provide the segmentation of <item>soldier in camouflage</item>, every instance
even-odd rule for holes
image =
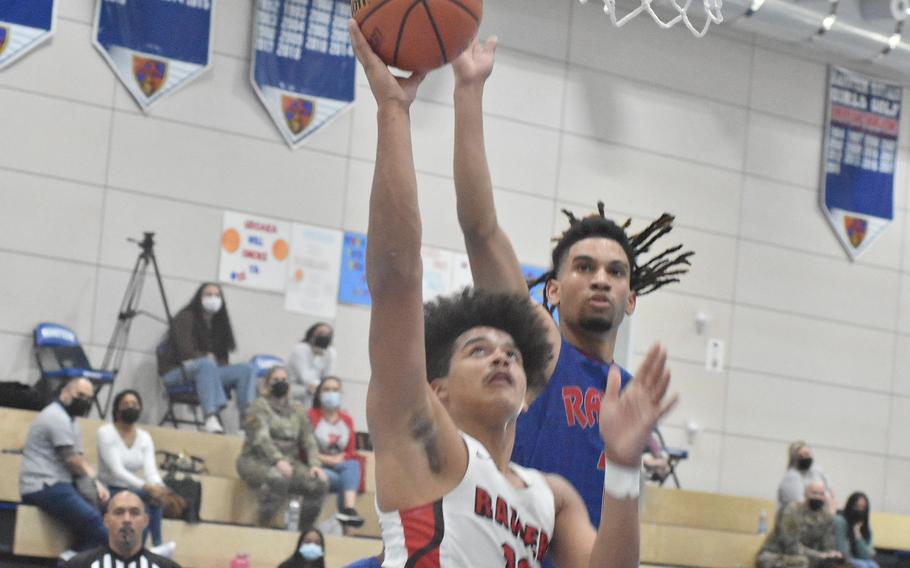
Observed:
[[[842,559],[841,554],[836,548],[833,516],[825,510],[825,485],[819,481],[813,481],[806,485],[804,502],[791,502],[779,514],[776,526],[763,545],[756,562],[758,568],[818,568],[830,566],[838,566]]]
[[[326,474],[320,467],[318,447],[305,409],[300,403],[289,399],[288,372],[283,366],[273,367],[264,380],[260,397],[247,408],[244,423],[246,437],[242,452],[237,461],[237,470],[240,478],[256,491],[258,500],[258,526],[268,526],[279,509],[285,505],[289,497],[302,497],[300,516],[300,529],[304,530],[312,526],[319,514],[328,486]]]

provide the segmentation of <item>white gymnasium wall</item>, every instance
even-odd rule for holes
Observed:
[[[678,214],[677,237],[698,252],[685,283],[641,299],[633,328],[637,355],[658,338],[668,345],[682,403],[663,428],[671,444],[688,445],[692,458],[679,468],[685,487],[771,498],[784,468],[786,445],[795,438],[808,438],[839,494],[865,489],[876,508],[910,514],[910,280],[905,271],[910,120],[903,123],[895,223],[860,262],[849,263],[818,209],[826,71],[823,65],[714,32],[699,42],[681,30],[661,31],[644,18],[616,32],[594,6],[548,0],[498,0],[487,3],[484,30],[502,38],[496,70],[487,92],[487,137],[500,217],[523,262],[545,265],[551,236],[564,228],[561,206],[585,213],[603,198],[612,214],[641,222],[666,210]],[[38,320],[55,320],[72,326],[100,363],[137,248],[124,239],[154,230],[168,295],[175,309],[185,303],[200,280],[215,278],[222,211],[232,209],[335,228],[365,231],[369,185],[375,146],[375,106],[361,74],[356,108],[294,153],[288,150],[254,96],[248,82],[250,0],[217,1],[214,69],[144,117],[90,44],[92,0],[64,0],[55,40],[0,75],[0,379],[35,380],[29,332]],[[451,176],[451,75],[446,69],[428,78],[412,111],[425,244],[463,251],[455,215]],[[260,351],[286,355],[312,319],[284,311],[282,295],[226,287],[226,296],[239,340],[238,360]],[[347,403],[361,427],[368,369],[366,350],[368,310],[340,305],[335,325]],[[164,328],[149,319],[136,319],[121,384],[139,386],[156,416],[163,410],[152,350]],[[728,371],[713,374],[703,370],[707,337],[725,339]],[[703,335],[697,335],[693,317],[700,310],[712,316]],[[690,419],[704,428],[689,445],[683,426]],[[147,286],[143,301],[151,311],[161,313],[156,293]]]

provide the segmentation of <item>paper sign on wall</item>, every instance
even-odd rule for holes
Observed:
[[[343,240],[340,271],[340,281],[338,293],[338,302],[346,304],[370,306],[371,299],[366,279],[366,268],[365,264],[367,239],[365,234],[353,232],[345,232]]]
[[[290,245],[290,223],[264,217],[234,212],[225,212],[224,216],[219,269],[219,281],[257,289],[276,291],[284,291]]]
[[[291,228],[291,253],[288,264],[285,298],[285,306],[287,310],[303,313],[322,319],[334,319],[336,312],[336,299],[340,275],[343,234],[341,231],[320,228],[294,223]]]

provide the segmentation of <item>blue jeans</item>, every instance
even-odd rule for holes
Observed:
[[[346,460],[335,466],[323,466],[329,482],[329,491],[337,494],[337,507],[339,511],[344,507],[343,494],[347,491],[352,491],[357,492],[360,486],[361,472],[360,463],[356,460]]]
[[[72,483],[61,482],[51,486],[47,486],[39,491],[22,495],[23,503],[36,506],[64,524],[72,533],[74,537],[73,549],[77,551],[85,550],[107,544],[108,540],[108,532],[103,522],[101,513],[78,492]]]
[[[850,559],[848,562],[856,568],[880,568],[876,561],[872,560],[854,559]]]
[[[160,505],[155,506],[148,504],[152,497],[147,493],[140,489],[131,489],[122,487],[110,486],[109,489],[111,497],[119,492],[128,490],[133,492],[140,497],[144,504],[149,518],[149,525],[143,533],[143,542],[144,544],[150,532],[151,535],[153,547],[162,544],[161,524],[163,516],[163,511]]]
[[[242,414],[248,404],[256,398],[256,378],[252,368],[247,362],[220,367],[212,360],[206,357],[184,361],[183,365],[186,370],[187,379],[194,382],[197,395],[204,414],[208,416],[217,413],[227,405],[227,399],[226,391],[233,389],[237,391],[237,402],[238,408]],[[179,384],[184,379],[180,367],[176,367],[161,377],[168,386]]]

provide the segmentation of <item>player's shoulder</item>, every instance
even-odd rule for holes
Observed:
[[[72,557],[63,564],[63,568],[80,568],[89,566],[105,552],[105,547],[97,547],[80,552]]]

